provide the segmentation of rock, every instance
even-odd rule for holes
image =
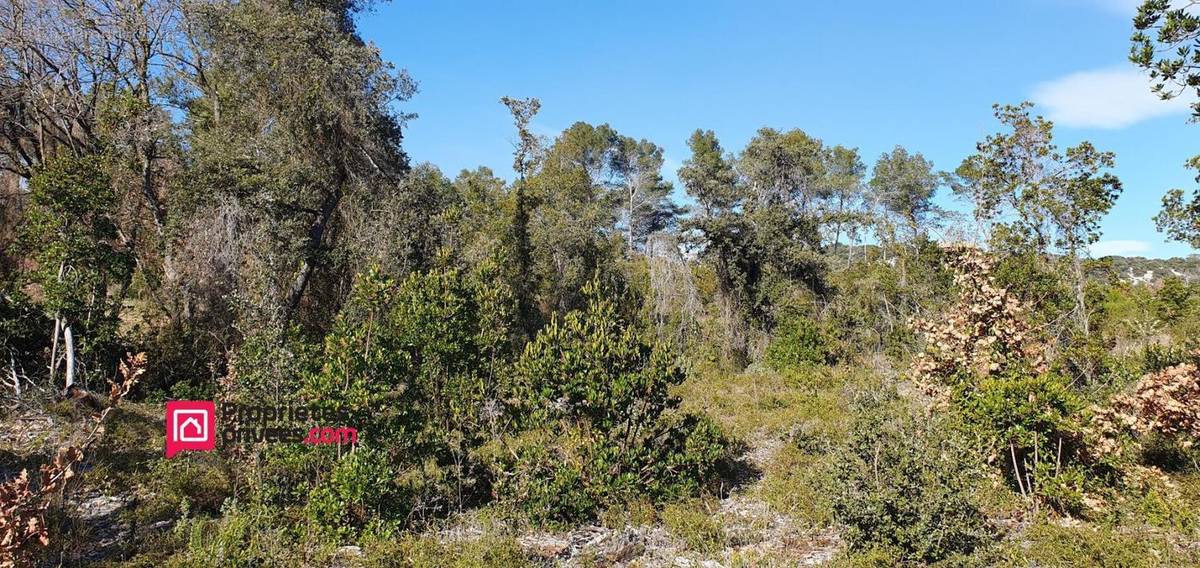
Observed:
[[[81,520],[89,522],[101,519],[110,518],[121,509],[126,506],[126,499],[120,496],[108,496],[97,493],[91,493],[80,499],[76,506]]]
[[[363,553],[359,546],[351,545],[337,547],[330,561],[331,568],[350,568],[362,565],[361,560]]]
[[[601,557],[608,562],[616,564],[623,564],[641,555],[645,548],[644,537],[638,529],[628,528],[609,540],[602,548]]]
[[[545,534],[536,534],[523,536],[517,539],[518,544],[523,551],[527,554],[541,558],[547,559],[560,557],[570,548],[570,542],[566,539],[555,535]]]

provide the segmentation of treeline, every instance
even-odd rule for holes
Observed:
[[[1061,152],[1053,145],[1051,124],[1031,115],[1029,105],[996,108],[1004,131],[987,139],[953,174],[940,172],[920,154],[899,147],[877,158],[870,172],[856,149],[819,140],[799,130],[762,129],[736,154],[724,150],[713,132],[699,130],[688,139],[692,154],[678,174],[695,207],[685,212],[663,178],[662,148],[603,126],[577,123],[549,141],[528,131],[538,101],[504,99],[516,122],[515,180],[509,184],[484,167],[449,178],[432,165],[412,166],[400,143],[408,115],[395,109],[415,92],[416,81],[381,59],[353,28],[359,3],[206,2],[191,4],[11,3],[3,13],[5,114],[0,164],[7,174],[3,268],[6,312],[27,314],[28,331],[11,333],[12,357],[21,370],[68,383],[106,375],[127,343],[145,344],[169,376],[150,377],[154,389],[214,385],[240,346],[257,336],[323,337],[349,297],[356,277],[372,267],[395,278],[436,269],[490,270],[514,300],[513,353],[552,318],[586,306],[581,291],[590,280],[640,282],[640,318],[654,322],[658,337],[681,347],[705,325],[722,358],[740,366],[759,356],[782,313],[828,303],[833,286],[829,270],[862,260],[871,241],[879,261],[899,266],[900,287],[909,287],[909,259],[925,246],[945,213],[934,206],[933,195],[945,187],[973,200],[977,226],[1005,250],[1029,253],[1044,270],[1051,251],[1062,252],[1073,281],[1073,317],[1086,330],[1082,259],[1121,186],[1109,172],[1114,157],[1085,143]],[[900,299],[881,324],[889,334],[918,309],[912,299]],[[711,284],[716,304],[702,307],[695,297]],[[977,232],[950,227],[940,236],[953,239]],[[702,273],[691,270],[694,255],[702,257]]]

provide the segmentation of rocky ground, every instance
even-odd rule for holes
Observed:
[[[825,564],[834,557],[843,544],[836,532],[828,530],[813,532],[802,521],[774,511],[768,504],[755,498],[753,488],[783,443],[778,438],[762,437],[754,441],[740,459],[750,476],[742,480],[720,501],[710,517],[727,535],[724,547],[706,552],[696,550],[662,524],[615,527],[588,525],[564,532],[536,532],[520,536],[517,540],[525,554],[547,566],[579,567],[583,566],[713,568],[736,566],[808,566]],[[440,537],[450,540],[480,538],[485,530],[467,525],[443,531]]]

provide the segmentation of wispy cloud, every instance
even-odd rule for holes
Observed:
[[[1133,240],[1103,240],[1091,245],[1090,250],[1091,256],[1095,258],[1101,258],[1105,256],[1121,256],[1142,255],[1150,251],[1151,245],[1145,241]]]
[[[1077,72],[1036,86],[1032,95],[1033,101],[1045,108],[1050,119],[1063,126],[1115,129],[1156,117],[1189,112],[1188,99],[1182,96],[1168,101],[1163,101],[1151,91],[1151,83],[1147,76],[1130,66],[1119,66],[1103,69]]]

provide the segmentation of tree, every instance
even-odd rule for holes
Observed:
[[[962,183],[954,187],[955,192],[968,198],[973,202],[975,219],[984,227],[1011,215],[1010,227],[1035,250],[1043,253],[1049,250],[1051,236],[1045,206],[1049,194],[1045,189],[1051,182],[1057,158],[1052,140],[1052,124],[1039,116],[1031,117],[1029,111],[1033,103],[1024,102],[1019,105],[993,105],[994,115],[1008,131],[987,136],[985,140],[977,144],[977,153],[966,158],[956,171]]]
[[[1133,20],[1134,32],[1131,37],[1130,60],[1148,72],[1153,81],[1152,90],[1165,100],[1174,98],[1191,89],[1200,96],[1200,14],[1196,14],[1194,4],[1173,2],[1169,0],[1143,0]],[[1192,102],[1193,119],[1200,119],[1200,100]]]
[[[712,131],[696,130],[687,141],[693,155],[683,164],[678,174],[687,191],[697,202],[698,214],[685,222],[685,229],[696,233],[702,247],[702,254],[714,264],[727,354],[743,359],[746,355],[745,332],[744,328],[754,295],[754,290],[761,275],[759,256],[754,246],[751,226],[746,222],[743,210],[746,200],[731,160],[725,156],[716,136]]]
[[[739,173],[745,178],[753,197],[748,203],[748,209],[765,209],[781,204],[787,204],[805,212],[810,211],[816,200],[827,195],[827,189],[821,182],[824,174],[823,147],[820,141],[797,129],[781,132],[771,128],[761,128],[748,144],[740,156],[737,164]]]
[[[510,186],[487,167],[480,167],[473,170],[462,170],[453,181],[453,193],[462,206],[456,214],[456,225],[453,249],[461,255],[465,261],[473,263],[497,253],[510,260],[517,256],[511,250],[516,239],[512,238],[514,201],[510,192]]]
[[[989,136],[977,146],[978,153],[965,159],[956,172],[962,182],[955,187],[956,192],[967,195],[975,202],[975,217],[981,222],[999,223],[1003,230],[997,234],[1032,252],[1038,262],[1047,263],[1052,249],[1061,252],[1070,263],[1075,300],[1074,313],[1079,328],[1086,335],[1089,325],[1084,292],[1085,276],[1081,262],[1090,245],[1099,239],[1099,221],[1112,207],[1122,188],[1119,178],[1107,171],[1115,165],[1115,154],[1098,150],[1087,140],[1061,153],[1053,141],[1053,124],[1039,116],[1030,117],[1031,102],[1018,105],[995,105],[995,116],[1009,131]],[[1012,221],[998,221],[1007,215]]]
[[[942,183],[942,176],[934,170],[933,164],[919,153],[911,154],[903,147],[897,145],[892,151],[881,155],[874,167],[870,185],[876,200],[887,214],[895,217],[907,229],[910,239],[914,240],[924,233],[929,216],[937,210],[932,200]]]
[[[360,260],[350,269],[356,274],[366,271],[369,266],[376,266],[390,274],[407,274],[413,272],[426,272],[437,267],[439,255],[450,250],[456,238],[456,218],[462,206],[462,199],[449,180],[434,164],[422,163],[413,167],[399,184],[384,186],[366,195],[351,195],[346,220],[347,248],[354,251],[353,257]]]
[[[1090,332],[1090,319],[1085,303],[1085,278],[1083,260],[1090,246],[1100,239],[1100,220],[1113,206],[1122,189],[1121,183],[1115,175],[1101,170],[1114,168],[1115,164],[1114,153],[1098,151],[1090,142],[1085,141],[1076,146],[1067,149],[1061,181],[1054,190],[1047,207],[1052,223],[1056,230],[1055,246],[1065,253],[1071,264],[1072,277],[1075,299],[1075,315],[1082,332],[1086,337]]]
[[[617,169],[620,135],[607,124],[593,125],[578,121],[559,134],[543,153],[536,173],[527,179],[532,204],[530,237],[532,241],[533,266],[539,286],[538,299],[543,314],[561,313],[584,306],[584,299],[579,291],[599,273],[609,278],[617,276],[615,264],[622,254],[618,223],[622,200],[622,180]]]
[[[201,183],[191,188],[205,202],[196,216],[209,222],[236,222],[243,256],[234,264],[237,293],[255,319],[251,327],[271,326],[285,329],[293,321],[314,278],[340,285],[350,277],[333,265],[336,238],[342,231],[348,203],[371,203],[362,197],[399,183],[409,164],[401,146],[401,127],[409,116],[393,111],[392,103],[408,99],[417,87],[405,72],[397,72],[380,58],[378,51],[361,40],[353,26],[354,3],[292,4],[266,0],[198,5],[190,15],[194,41],[206,56],[200,70],[188,78],[193,91],[186,101],[192,176]]]
[[[714,133],[697,130],[688,142],[693,154],[678,174],[689,192],[698,202],[699,214],[685,225],[700,238],[704,255],[714,261],[728,344],[739,358],[745,355],[745,336],[751,325],[763,332],[771,327],[776,305],[792,301],[795,295],[825,291],[825,268],[822,254],[822,227],[828,222],[845,225],[849,219],[844,217],[860,185],[861,168],[856,152],[842,148],[827,150],[822,142],[797,129],[783,132],[763,127],[736,159],[724,156]]]
[[[1131,38],[1130,61],[1148,72],[1152,81],[1152,91],[1165,100],[1183,95],[1189,90],[1200,96],[1200,17],[1192,3],[1181,4],[1166,0],[1144,0],[1133,20],[1135,31]],[[1154,218],[1157,228],[1171,239],[1186,242],[1195,248],[1200,248],[1200,189],[1194,191],[1190,200],[1185,201],[1184,190],[1172,189],[1163,197],[1161,210]],[[1200,97],[1191,103],[1193,121],[1200,120]],[[1188,160],[1186,167],[1200,172],[1200,154]]]
[[[829,196],[824,222],[833,224],[832,246],[838,246],[844,231],[849,241],[847,247],[847,258],[849,258],[860,229],[867,224],[869,218],[863,181],[865,173],[865,167],[857,150],[837,145],[826,151],[825,182]]]
[[[113,190],[108,176],[95,157],[77,158],[63,157],[40,168],[30,181],[30,205],[21,237],[22,245],[36,264],[28,279],[41,289],[41,308],[54,324],[49,371],[52,382],[60,368],[65,368],[64,388],[69,389],[75,384],[78,370],[106,368],[109,362],[103,358],[108,343],[115,339],[120,305],[132,274],[133,264],[130,252],[120,245],[114,220]]]
[[[797,129],[782,132],[764,127],[752,138],[738,158],[737,167],[748,194],[745,204],[745,216],[752,229],[749,234],[759,257],[754,272],[761,272],[769,281],[786,283],[799,282],[811,290],[823,290],[822,227],[837,216],[830,214],[830,200],[836,202],[835,191],[846,192],[831,183],[831,170],[839,169],[850,172],[848,187],[853,192],[856,155],[841,152],[847,163],[835,168],[830,159],[833,154],[818,140]],[[754,308],[757,316],[767,316],[768,298],[755,298]]]
[[[526,184],[528,176],[536,165],[541,144],[539,139],[530,129],[530,122],[540,109],[540,101],[536,98],[517,99],[502,97],[499,101],[506,106],[512,115],[518,135],[518,142],[514,144],[514,158],[513,167],[519,176],[512,189],[513,209],[510,236],[514,249],[517,276],[516,289],[519,315],[524,332],[531,337],[537,326],[537,320],[532,291],[535,287],[529,229],[529,208]]]
[[[1194,248],[1200,248],[1200,189],[1194,191],[1190,200],[1185,200],[1183,189],[1176,188],[1169,190],[1163,198],[1161,210],[1154,218],[1158,230],[1167,234],[1170,239],[1188,243]],[[1187,166],[1192,169],[1200,171],[1200,156],[1195,156],[1188,161]],[[1200,174],[1195,179],[1200,183]]]
[[[698,129],[689,137],[688,144],[692,157],[684,163],[678,173],[688,192],[698,203],[700,216],[714,218],[732,213],[743,204],[744,197],[737,189],[737,174],[729,160],[723,155],[723,151],[713,131],[703,131]]]
[[[669,227],[683,210],[669,199],[673,186],[662,179],[663,153],[661,148],[646,140],[636,141],[629,137],[621,136],[614,154],[614,167],[621,181],[622,201],[621,221],[625,226],[627,255],[643,248],[649,235]]]
[[[182,18],[179,3],[163,0],[128,2],[89,0],[78,2],[13,0],[0,7],[0,144],[0,167],[27,179],[55,157],[106,154],[113,158],[111,175],[120,187],[137,188],[134,194],[149,211],[153,227],[161,235],[167,222],[162,165],[171,156],[171,120],[164,108],[166,103],[162,86],[174,72],[174,63],[186,58],[180,25]]]

